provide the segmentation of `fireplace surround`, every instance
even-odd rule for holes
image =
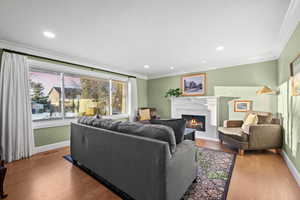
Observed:
[[[219,98],[214,96],[199,96],[195,97],[175,97],[171,99],[171,118],[184,118],[188,116],[188,122],[194,115],[195,120],[190,122],[187,126],[193,126],[196,130],[195,138],[200,138],[218,141],[217,127],[219,119],[218,118],[218,104]],[[201,116],[203,117],[196,117]],[[205,120],[202,119],[205,118]]]

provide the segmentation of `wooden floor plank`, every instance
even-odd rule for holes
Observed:
[[[14,162],[7,165],[8,171],[5,183],[5,192],[8,193],[8,200],[94,200],[120,200],[120,198],[84,172],[63,159],[63,155],[69,154],[69,148],[62,148],[60,149],[38,154],[29,159]],[[228,200],[300,200],[300,188],[293,178],[281,156],[269,151],[246,151],[244,156],[237,156],[237,158],[228,192]],[[196,144],[200,146],[230,152],[235,152],[227,145],[220,145],[219,143],[205,140],[197,140]]]

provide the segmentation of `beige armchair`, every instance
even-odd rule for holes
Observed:
[[[244,150],[257,150],[270,149],[274,149],[280,153],[283,141],[283,137],[282,128],[278,119],[272,118],[272,113],[251,111],[247,113],[244,120],[228,120],[224,121],[224,127],[219,127],[218,129],[220,142],[223,143],[225,141],[239,150],[239,154],[242,155],[244,154]],[[253,113],[257,114],[258,118],[258,124],[249,126],[246,131],[242,127],[244,121],[247,117],[249,113]]]

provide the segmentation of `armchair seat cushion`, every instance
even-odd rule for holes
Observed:
[[[218,129],[219,133],[224,134],[236,140],[243,142],[248,142],[248,134],[244,133],[242,129],[243,128],[229,128],[219,127]]]

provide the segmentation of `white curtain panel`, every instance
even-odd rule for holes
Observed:
[[[136,78],[129,78],[128,91],[129,89],[129,120],[131,121],[135,121],[136,116],[138,107],[138,103],[137,88],[137,83]]]
[[[29,78],[29,67],[25,56],[4,52],[2,58],[0,73],[0,117],[1,151],[2,160],[3,159],[8,162],[32,156],[34,143],[32,125],[31,108]]]

